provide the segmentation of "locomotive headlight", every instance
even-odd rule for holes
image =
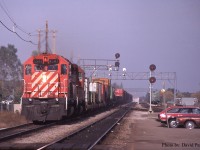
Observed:
[[[32,99],[31,98],[27,99],[29,100],[29,104],[32,104]]]
[[[58,98],[56,98],[56,102],[54,103],[58,104],[59,103]]]
[[[43,83],[47,81],[47,77],[44,73],[42,76],[42,81]]]

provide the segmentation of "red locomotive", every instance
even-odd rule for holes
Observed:
[[[41,54],[39,55],[30,57],[24,64],[24,90],[22,98],[22,114],[28,118],[34,121],[57,120],[61,119],[64,116],[70,115],[75,112],[81,112],[85,106],[84,84],[85,80],[85,74],[83,70],[78,66],[76,64],[72,64],[70,61],[63,57],[55,54]]]
[[[30,120],[35,121],[58,120],[62,119],[63,117],[70,116],[73,114],[79,114],[87,110],[91,109],[95,109],[104,106],[108,105],[113,102],[116,101],[113,88],[111,87],[111,83],[110,79],[102,78],[94,79],[91,81],[85,77],[85,73],[83,69],[77,65],[72,63],[67,59],[59,55],[53,54],[44,53],[36,56],[31,56],[24,64],[24,89],[21,101],[22,109],[22,115],[26,116]]]
[[[125,101],[129,102],[127,101],[132,101],[133,98],[131,94],[128,93],[128,92],[121,88],[116,88],[114,92],[116,101],[118,101],[118,103],[124,103]]]

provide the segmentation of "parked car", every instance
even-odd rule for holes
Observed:
[[[196,127],[200,127],[200,116],[180,116],[182,117],[177,117],[176,120],[178,126],[185,126],[185,128],[190,129],[194,129]],[[199,113],[200,115],[200,110]]]
[[[196,117],[200,116],[200,108],[199,107],[191,106],[171,106],[173,107],[169,107],[162,111],[158,114],[158,118],[161,122],[162,123],[168,124],[170,128],[174,128],[178,127],[178,125],[176,119],[178,117],[186,116],[190,117],[188,116]],[[198,111],[199,113],[197,113]]]

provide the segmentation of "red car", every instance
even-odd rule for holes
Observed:
[[[171,106],[173,107],[169,107],[162,111],[158,114],[158,118],[161,122],[162,123],[168,124],[170,128],[176,128],[178,125],[176,121],[177,116],[178,117],[187,116],[200,117],[200,109],[199,107],[191,106]]]
[[[182,117],[178,117],[177,116],[176,121],[179,126],[185,126],[185,128],[190,129],[194,129],[196,127],[200,127],[200,116],[180,116]],[[200,114],[200,111],[196,112]]]

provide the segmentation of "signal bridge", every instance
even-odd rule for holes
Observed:
[[[117,71],[119,67],[119,60],[105,59],[80,59],[79,58],[78,63],[85,71],[88,70],[86,71],[91,70],[105,70],[103,71],[108,70]]]
[[[93,74],[92,78],[96,78],[101,77],[110,78],[112,80],[149,80],[150,78],[150,73],[148,72],[120,72],[116,71],[118,72],[99,72],[93,73]],[[157,80],[161,80],[172,81],[172,85],[174,89],[174,99],[175,101],[176,97],[177,81],[176,72],[152,72],[151,75],[153,75],[156,79]],[[150,92],[151,94],[152,84],[152,83],[150,83]],[[150,105],[150,107],[150,113],[152,110]],[[141,90],[144,91],[144,89]],[[147,91],[146,88],[145,91]]]
[[[114,72],[110,72],[106,71],[108,72],[97,72],[92,75],[94,77],[92,78],[97,77],[103,77],[108,78],[108,77],[113,80],[149,80],[149,76],[150,76],[149,72],[118,72],[120,71]],[[154,76],[156,77],[156,80],[172,80],[176,81],[176,72],[154,72]]]

